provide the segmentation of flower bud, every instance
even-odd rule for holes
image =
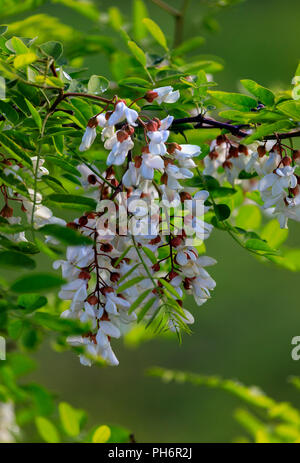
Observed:
[[[106,287],[101,288],[100,291],[103,295],[107,295],[106,294],[114,292],[114,289],[111,287],[106,286]]]
[[[4,204],[4,206],[0,212],[0,215],[5,218],[9,218],[13,216],[13,208],[12,208],[6,204],[5,206]]]
[[[155,272],[158,272],[160,269],[160,265],[158,262],[156,263],[152,266],[152,270]]]
[[[300,190],[299,185],[295,185],[297,186],[294,188],[290,188],[290,192],[294,195],[292,196],[296,196],[298,195]]]
[[[263,157],[266,153],[266,149],[265,146],[258,146],[257,150],[259,157]]]
[[[168,180],[168,176],[167,173],[164,173],[161,177],[161,183],[167,185]]]
[[[230,145],[229,152],[229,158],[233,157],[236,158],[238,157],[239,153],[239,151],[237,147],[231,146]]]
[[[111,252],[113,250],[113,246],[109,243],[103,243],[102,245],[101,243],[100,250],[103,252]]]
[[[98,304],[99,300],[98,299],[95,295],[91,295],[87,298],[87,302],[91,305],[95,305]]]
[[[144,97],[149,103],[152,103],[155,99],[156,98],[158,97],[158,93],[152,90],[151,90],[147,91],[147,92]]]
[[[91,276],[89,272],[85,270],[83,270],[79,273],[78,278],[81,279],[86,280],[90,280]]]
[[[96,116],[93,116],[88,122],[87,126],[91,128],[96,128],[98,126],[98,122]]]
[[[94,174],[90,174],[87,178],[88,182],[93,185],[96,184],[97,180],[97,178]]]
[[[181,151],[182,149],[180,145],[174,142],[173,143],[169,143],[167,147],[167,150],[169,154],[173,154],[175,151],[176,150],[177,150]]]
[[[177,247],[181,245],[182,241],[182,238],[179,236],[174,237],[171,241],[171,245],[174,247]]]
[[[210,159],[213,160],[217,159],[219,155],[217,151],[215,150],[214,150],[210,152],[209,155]]]
[[[128,135],[127,131],[123,130],[119,130],[116,135],[117,136],[117,140],[121,143],[129,137],[129,133]]]
[[[223,168],[227,168],[231,169],[233,167],[233,163],[232,165],[231,161],[227,160],[222,164]]]
[[[79,228],[79,224],[78,224],[74,222],[70,222],[66,224],[67,227],[72,229],[77,230]]]
[[[178,193],[180,194],[180,198],[182,203],[186,200],[191,200],[192,198],[192,196],[187,192],[181,191],[183,192]]]
[[[241,153],[245,155],[246,155],[250,154],[248,153],[248,149],[247,146],[246,146],[242,144],[241,143],[238,147],[239,154],[240,153]]]
[[[111,273],[110,277],[110,281],[115,282],[117,282],[120,278],[121,274],[120,276],[120,273],[116,272],[112,272],[114,273]]]
[[[152,120],[153,121],[150,121],[146,123],[146,127],[147,131],[157,131],[158,129],[158,123]]]
[[[149,241],[149,244],[154,245],[160,243],[161,239],[161,238],[158,234],[157,236]]]
[[[127,135],[131,136],[133,135],[135,131],[134,127],[128,124],[128,125],[125,126],[125,131],[129,134]]]
[[[216,144],[219,146],[225,142],[226,142],[227,138],[225,135],[219,135],[216,139]]]
[[[78,221],[80,226],[81,226],[81,227],[86,225],[88,222],[88,218],[85,216],[81,216],[83,217],[80,217]]]
[[[170,281],[178,276],[178,273],[176,271],[172,270],[169,272],[169,279]]]
[[[285,156],[282,160],[282,164],[285,166],[287,166],[291,165],[292,161],[292,160],[289,156]]]
[[[300,163],[300,150],[294,150],[293,152],[293,156],[292,156],[295,163],[299,165]]]
[[[142,157],[140,156],[136,156],[134,159],[134,163],[136,168],[140,168],[142,163]]]

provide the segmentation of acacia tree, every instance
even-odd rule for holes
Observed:
[[[293,143],[299,136],[300,107],[298,89],[299,67],[292,86],[276,93],[249,79],[241,80],[245,93],[232,93],[216,90],[215,74],[222,69],[221,60],[201,58],[195,53],[203,43],[202,36],[183,41],[183,18],[189,2],[185,1],[180,11],[159,0],[153,2],[175,17],[175,38],[173,46],[158,25],[150,18],[143,0],[135,0],[132,24],[113,6],[100,22],[105,34],[115,34],[115,39],[97,35],[86,37],[51,18],[47,18],[47,33],[64,39],[66,54],[60,41],[43,41],[45,34],[42,30],[36,39],[27,36],[45,17],[37,14],[0,30],[0,68],[2,79],[0,150],[1,211],[0,216],[0,265],[27,272],[11,282],[1,281],[1,334],[12,341],[13,348],[36,349],[45,334],[55,336],[59,348],[71,347],[79,354],[81,363],[118,364],[112,346],[121,335],[139,326],[158,334],[171,329],[181,338],[182,332],[189,332],[195,316],[185,308],[186,295],[192,294],[198,306],[208,301],[216,284],[205,268],[217,262],[206,254],[206,242],[215,227],[227,233],[241,246],[260,260],[295,271],[299,270],[299,250],[285,247],[288,219],[300,221],[299,168],[300,153]],[[7,376],[17,377],[19,365],[15,351],[0,372],[4,383],[3,398],[24,399],[34,415],[29,397],[17,397],[22,391],[13,380],[13,390]],[[101,51],[108,57],[109,67],[105,76],[91,75],[75,65],[87,54]],[[65,2],[98,24],[99,13],[94,5],[81,2]],[[6,15],[32,6],[35,2],[7,2]],[[216,10],[234,2],[212,2]],[[50,268],[62,270],[62,278]],[[48,301],[44,294],[52,294]]]

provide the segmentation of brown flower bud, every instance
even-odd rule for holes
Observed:
[[[185,191],[181,192],[180,193],[180,198],[182,203],[186,200],[191,200],[192,198],[192,196],[187,192],[183,192]]]
[[[158,262],[156,263],[152,266],[152,270],[155,272],[158,272],[160,269],[160,265]]]
[[[70,222],[65,225],[69,228],[76,230],[79,228],[79,224],[78,224],[74,222]]]
[[[97,180],[97,178],[94,174],[90,174],[87,178],[88,182],[93,185],[96,184]]]
[[[108,253],[106,252],[111,252],[113,250],[113,246],[109,243],[103,243],[102,245],[101,243],[100,250],[103,252]]]
[[[100,289],[100,291],[103,295],[114,292],[114,289],[111,287],[107,287],[109,286],[105,287],[104,287]]]
[[[215,150],[214,150],[210,152],[209,155],[210,159],[213,160],[217,159],[219,155],[217,151]]]
[[[169,275],[169,279],[170,281],[179,275],[178,274],[176,271],[172,270],[170,271],[168,277]]]
[[[149,241],[149,244],[153,245],[158,244],[161,240],[161,238],[158,234],[157,236]]]
[[[236,158],[238,157],[239,153],[239,152],[238,148],[234,146],[230,146],[229,151],[229,158],[233,157]]]
[[[174,247],[177,247],[181,245],[182,241],[182,238],[179,236],[174,237],[171,241],[171,245]]]
[[[180,145],[174,142],[175,143],[169,143],[167,147],[167,150],[169,154],[172,154],[176,151],[174,150],[178,150],[181,151],[182,149]]]
[[[117,140],[121,143],[129,137],[129,133],[128,135],[127,131],[123,130],[118,130],[116,136],[117,136]]]
[[[5,218],[9,218],[13,216],[13,208],[12,208],[7,204],[6,203],[0,212],[0,215]]]
[[[96,116],[93,116],[88,122],[87,126],[91,128],[96,128],[98,126],[98,122]]]
[[[110,281],[115,282],[117,282],[120,278],[121,274],[120,276],[120,273],[116,272],[112,272],[114,273],[111,273],[110,277]]]
[[[158,123],[152,120],[153,121],[150,121],[146,123],[146,127],[147,131],[157,131],[158,129]]]
[[[226,142],[227,138],[225,135],[219,135],[216,139],[216,143],[218,146],[225,142]]]
[[[231,169],[233,167],[233,163],[232,165],[231,161],[227,160],[222,164],[223,168],[227,168]]]
[[[295,185],[297,186],[294,188],[290,188],[290,192],[294,195],[292,196],[296,196],[298,195],[300,190],[299,185]]]
[[[238,148],[239,153],[243,153],[244,155],[248,155],[249,153],[248,154],[248,150],[247,146],[246,146],[242,144],[240,144]]]
[[[140,156],[136,156],[134,159],[134,163],[136,168],[140,168],[142,163],[142,157]]]
[[[127,132],[129,136],[132,136],[133,135],[135,131],[134,127],[130,125],[126,125],[125,127],[125,131]]]
[[[80,226],[81,226],[81,227],[86,225],[88,222],[88,218],[85,216],[81,216],[83,217],[80,217],[78,221]]]
[[[292,161],[292,160],[289,156],[285,156],[282,160],[282,164],[285,166],[287,166],[291,165]]]
[[[95,305],[98,304],[99,300],[98,299],[95,295],[91,295],[87,298],[87,302],[91,305]]]
[[[149,103],[151,103],[155,100],[154,99],[158,97],[158,93],[152,90],[151,90],[147,91],[147,92],[144,97]]]
[[[258,146],[257,150],[259,157],[263,157],[266,153],[266,149],[265,146]]]
[[[168,176],[165,172],[161,177],[161,183],[167,185],[168,180]]]
[[[78,277],[79,279],[88,280],[92,277],[91,276],[89,272],[85,270],[83,270],[79,273]]]

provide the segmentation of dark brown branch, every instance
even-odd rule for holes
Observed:
[[[247,137],[249,134],[240,128],[247,126],[246,124],[235,125],[230,123],[224,122],[220,122],[213,119],[207,118],[200,114],[195,116],[178,119],[174,120],[172,125],[178,125],[192,123],[196,124],[193,128],[204,128],[203,123],[211,127],[228,130],[227,131],[238,137],[243,138]],[[300,136],[300,130],[296,130],[291,132],[279,133],[272,135],[265,136],[264,139],[268,140],[285,139],[292,138]]]

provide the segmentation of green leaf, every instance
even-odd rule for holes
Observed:
[[[111,431],[109,427],[105,425],[102,425],[97,428],[93,434],[92,438],[92,442],[95,443],[105,443],[109,440],[111,435]]]
[[[145,247],[142,248],[144,252],[150,260],[153,263],[151,264],[155,264],[157,261],[157,259],[154,253],[149,248]]]
[[[277,109],[278,109],[285,114],[297,121],[300,121],[300,102],[298,101],[286,101],[277,105]]]
[[[146,314],[150,309],[154,303],[157,299],[156,297],[152,297],[141,310],[138,315],[137,321],[138,323],[143,319]]]
[[[109,81],[105,78],[101,76],[96,75],[92,75],[89,80],[88,85],[88,92],[96,95],[104,93],[109,87]]]
[[[72,174],[72,175],[79,176],[80,178],[80,173],[73,165],[66,161],[60,158],[55,156],[47,155],[46,158],[46,160],[61,168],[61,169],[66,171]]]
[[[14,340],[18,339],[20,337],[23,327],[23,321],[18,319],[16,320],[11,320],[8,325],[8,333],[10,337]]]
[[[279,222],[275,219],[274,220],[270,220],[265,226],[263,229],[260,234],[261,238],[267,241],[269,245],[273,248],[277,248],[285,242],[287,238],[289,233],[288,229],[284,229],[280,228],[280,226]]]
[[[257,107],[257,101],[254,99],[246,95],[236,93],[232,93],[219,91],[207,91],[211,96],[227,106],[243,111],[249,111],[249,110]]]
[[[113,28],[118,32],[119,32],[122,26],[123,22],[122,16],[120,10],[116,7],[110,7],[108,11],[109,15],[110,23]]]
[[[48,301],[46,297],[38,295],[39,294],[24,294],[20,296],[19,295],[17,302],[18,306],[23,309],[25,309],[28,311],[33,311],[38,309],[46,305]]]
[[[136,89],[136,88],[140,89],[144,91],[150,88],[150,83],[147,81],[141,78],[137,77],[128,77],[119,81],[119,85]]]
[[[148,14],[146,6],[143,0],[134,0],[133,5],[133,33],[134,39],[138,41],[143,39],[146,35],[146,28],[142,21],[143,21],[144,18],[148,16]]]
[[[77,204],[84,205],[88,207],[92,210],[95,210],[97,205],[96,201],[94,199],[82,196],[77,195],[79,196],[68,194],[50,194],[47,198],[47,199],[56,203],[72,204],[77,205]]]
[[[16,37],[12,37],[10,40],[10,42],[12,46],[15,53],[20,54],[28,53],[29,51],[29,50],[22,40],[20,38]]]
[[[58,431],[52,422],[47,419],[43,417],[40,416],[35,418],[35,421],[36,427],[40,436],[42,437],[45,442],[50,443],[60,443],[60,437]]]
[[[219,221],[223,221],[229,218],[231,212],[229,207],[227,205],[223,204],[219,204],[214,206],[214,210],[217,218]]]
[[[14,62],[14,67],[17,69],[19,69],[26,66],[31,64],[37,60],[38,59],[37,55],[33,52],[28,52],[30,53],[19,54],[15,57]]]
[[[145,53],[143,51],[136,43],[132,41],[128,41],[128,45],[132,53],[135,57],[140,63],[143,67],[146,67],[146,62],[147,62]]]
[[[17,112],[13,107],[12,104],[8,103],[5,102],[0,100],[0,111],[3,116],[13,124],[15,124],[18,122],[19,118],[19,116]]]
[[[94,243],[89,237],[85,236],[70,228],[61,226],[56,224],[49,224],[40,228],[37,230],[45,235],[49,235],[55,237],[63,243],[74,246],[79,245],[90,245]]]
[[[80,424],[83,417],[83,412],[74,408],[69,404],[65,402],[61,402],[58,407],[59,411],[60,419],[65,432],[72,437],[76,437],[80,432]]]
[[[262,217],[261,212],[258,206],[247,204],[248,205],[243,205],[239,210],[236,219],[236,225],[247,230],[254,230],[259,228],[261,223]]]
[[[168,52],[168,48],[166,39],[164,34],[160,28],[154,21],[149,18],[144,18],[143,21],[148,30],[155,40]]]
[[[265,105],[270,106],[274,105],[275,97],[275,96],[272,91],[256,83],[255,81],[247,79],[243,79],[245,80],[241,80],[242,85],[251,93],[258,98],[259,101]]]
[[[37,266],[36,265],[35,261],[26,255],[23,254],[18,252],[12,251],[3,251],[1,252],[0,253],[0,266],[3,267],[24,268],[29,269],[33,269]]]
[[[177,292],[173,286],[168,282],[162,278],[159,278],[160,283],[173,295],[178,299],[181,299],[181,297]]]
[[[56,60],[62,55],[63,51],[63,47],[61,43],[59,42],[51,41],[41,44],[40,46],[41,50],[48,56],[51,57]]]
[[[257,239],[250,239],[246,241],[245,246],[248,249],[258,251],[262,251],[263,253],[270,254],[275,254],[278,252],[272,248],[265,242],[261,240]]]
[[[37,291],[43,291],[55,288],[60,286],[64,284],[64,280],[57,276],[53,274],[45,273],[39,273],[37,274],[33,274],[24,276],[16,280],[11,286],[11,290],[18,293],[29,293]]]
[[[26,103],[31,114],[36,124],[41,131],[42,125],[42,121],[40,116],[38,112],[32,104],[25,98]]]
[[[139,306],[148,295],[151,291],[151,289],[148,289],[146,290],[138,296],[138,298],[132,303],[130,308],[128,312],[130,315],[136,308],[140,307]]]
[[[118,292],[121,292],[137,284],[145,278],[142,276],[139,277],[136,277],[128,281],[122,285],[118,288]]]
[[[245,144],[249,144],[256,140],[260,139],[268,135],[275,134],[275,133],[283,130],[287,130],[293,127],[293,123],[289,120],[287,119],[285,120],[279,121],[272,124],[263,124],[256,129],[253,133],[253,134],[245,138],[243,142]]]
[[[237,192],[238,191],[233,188],[227,187],[216,187],[218,188],[213,188],[210,190],[210,194],[214,199],[224,197],[231,196]]]

